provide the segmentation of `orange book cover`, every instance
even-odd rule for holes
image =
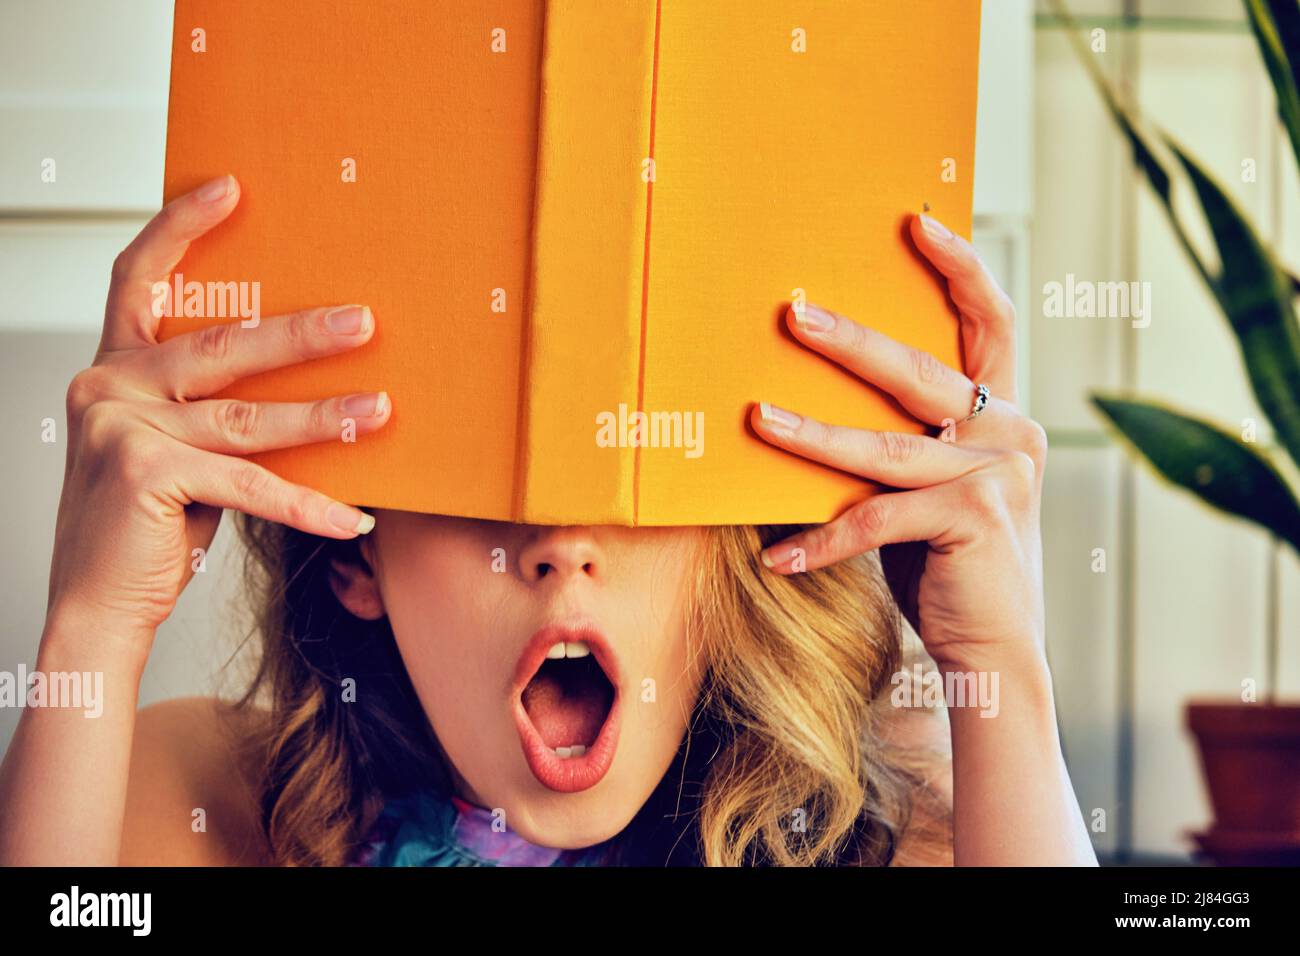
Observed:
[[[193,245],[176,270],[185,283],[258,283],[261,316],[348,302],[372,307],[376,337],[360,350],[243,380],[226,392],[247,399],[297,401],[354,391],[387,390],[394,414],[380,433],[255,456],[278,474],[358,505],[537,523],[648,525],[811,522],[827,520],[875,489],[861,479],[777,451],[749,432],[749,407],[764,400],[833,422],[879,429],[925,431],[891,399],[800,346],[783,328],[785,306],[806,297],[961,366],[956,320],[942,286],[910,246],[905,222],[924,205],[959,233],[970,234],[980,4],[954,0],[880,4],[730,0],[649,0],[342,3],[300,0],[239,4],[176,0],[164,199],[229,171],[241,182],[242,200],[230,219]],[[226,319],[181,315],[163,320],[163,338]]]

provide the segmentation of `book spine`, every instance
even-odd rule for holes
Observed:
[[[651,138],[657,15],[657,0],[623,0],[595,5],[546,0],[540,84],[540,102],[528,315],[521,366],[519,449],[516,459],[513,520],[538,524],[573,523],[579,510],[583,523],[630,525],[636,523],[636,449],[629,439],[639,399],[643,334],[643,298],[650,183],[652,176]]]

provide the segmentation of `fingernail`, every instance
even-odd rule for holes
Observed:
[[[954,238],[954,233],[945,226],[927,214],[921,213],[919,217],[926,232],[931,238],[941,241],[946,241]]]
[[[333,309],[326,313],[325,317],[326,325],[330,332],[341,335],[353,335],[362,333],[369,330],[371,319],[370,310],[366,306],[353,305]]]
[[[375,527],[375,519],[372,515],[362,512],[339,503],[332,503],[327,510],[327,516],[330,522],[338,529],[349,533],[367,534]]]
[[[836,319],[834,315],[828,311],[814,304],[807,304],[801,310],[797,310],[795,314],[796,320],[800,327],[810,331],[819,332],[830,332],[835,326]]]
[[[377,417],[383,415],[388,409],[389,401],[386,391],[376,393],[360,393],[348,396],[342,399],[340,404],[342,413],[346,416],[356,418]]]
[[[227,175],[210,182],[201,187],[196,194],[198,199],[203,202],[215,202],[228,196],[232,191],[234,184],[233,176]]]
[[[780,543],[762,551],[760,557],[764,565],[770,569],[789,560],[793,557],[795,546],[788,543]]]
[[[760,415],[764,422],[775,428],[792,431],[798,429],[802,423],[801,417],[777,406],[762,401],[760,405]]]

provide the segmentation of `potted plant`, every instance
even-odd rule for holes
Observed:
[[[1251,388],[1281,447],[1300,466],[1300,333],[1293,304],[1300,286],[1213,176],[1173,139],[1144,120],[1115,92],[1075,30],[1069,31],[1075,47],[1132,150],[1134,163],[1153,189],[1178,240],[1235,333]],[[1269,657],[1273,669],[1259,701],[1244,691],[1240,699],[1191,701],[1186,708],[1186,723],[1196,740],[1216,821],[1209,831],[1195,835],[1203,854],[1220,865],[1300,863],[1300,705],[1276,699],[1276,647]],[[1181,413],[1161,403],[1094,393],[1091,401],[1123,438],[1164,477],[1219,510],[1260,525],[1300,555],[1300,508],[1295,491],[1265,451],[1213,423]],[[1278,113],[1300,162],[1300,2],[1296,0],[1244,0],[1248,19],[1276,93]],[[1217,248],[1219,263],[1208,264],[1193,245],[1172,197],[1175,183],[1189,183]],[[1058,0],[1057,11],[1069,19]]]

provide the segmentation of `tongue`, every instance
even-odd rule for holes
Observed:
[[[522,696],[523,706],[545,744],[552,748],[576,745],[591,746],[595,742],[610,706],[607,688],[592,680],[577,682],[564,681],[544,668],[526,687]]]

